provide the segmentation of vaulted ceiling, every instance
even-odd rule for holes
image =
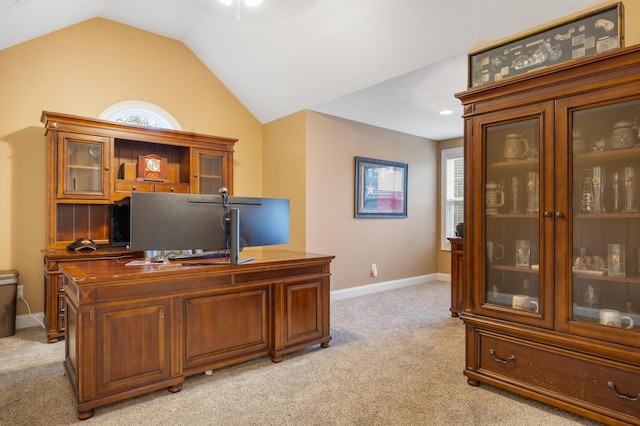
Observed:
[[[0,0],[0,50],[59,29],[96,17],[112,20],[184,42],[251,112],[263,124],[304,109],[315,111],[435,140],[442,140],[462,136],[462,109],[454,94],[465,89],[467,84],[467,54],[469,50],[576,13],[603,2],[599,0],[538,0],[534,1],[488,0],[266,0],[256,8],[239,8],[224,6],[217,0]],[[448,116],[438,115],[444,108],[455,112]]]

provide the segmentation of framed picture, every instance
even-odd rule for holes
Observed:
[[[551,26],[500,45],[474,52],[469,54],[469,68],[468,87],[474,87],[498,81],[531,71],[623,47],[622,16],[622,3],[619,2],[581,15],[572,17],[569,21]]]
[[[407,218],[407,184],[408,164],[361,157],[355,157],[355,218]]]

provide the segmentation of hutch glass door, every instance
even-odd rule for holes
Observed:
[[[197,168],[197,173],[195,174],[196,180],[197,193],[204,194],[217,195],[219,189],[225,185],[223,169],[223,157],[219,154],[214,153],[204,150],[196,150],[196,159],[195,163]]]
[[[573,215],[572,232],[572,282],[571,287],[572,299],[570,319],[579,324],[584,322],[601,327],[609,327],[604,333],[611,336],[622,335],[630,339],[639,338],[624,330],[640,331],[640,215],[639,211],[640,161],[640,99],[571,111],[570,119],[572,144],[573,181],[572,202]]]
[[[59,188],[59,198],[105,198],[109,196],[108,185],[108,161],[109,157],[108,142],[104,138],[87,136],[83,135],[80,139],[69,136],[63,136],[60,144],[61,174],[64,183]]]

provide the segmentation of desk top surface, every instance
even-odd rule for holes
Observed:
[[[241,252],[240,259],[254,258],[252,260],[242,264],[215,263],[218,259],[183,260],[169,261],[162,263],[145,263],[143,259],[121,258],[89,260],[74,262],[66,262],[60,265],[61,271],[72,280],[79,284],[99,283],[107,281],[111,282],[132,279],[143,279],[159,276],[184,275],[225,275],[301,266],[311,264],[329,263],[336,256],[283,250],[252,250]],[[210,264],[202,265],[206,262],[213,262]]]

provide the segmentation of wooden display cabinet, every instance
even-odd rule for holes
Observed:
[[[465,239],[464,245],[466,354],[465,374],[471,386],[485,382],[606,423],[640,424],[640,202],[640,45],[598,55],[466,91],[457,95],[465,107]],[[490,258],[487,247],[494,249]]]
[[[118,257],[132,255],[126,247],[111,247],[111,216],[114,203],[123,201],[135,191],[217,194],[220,187],[226,187],[232,194],[233,182],[233,149],[236,139],[213,136],[168,129],[152,128],[44,111],[41,120],[46,130],[47,145],[47,245],[44,258],[45,312],[48,340],[52,342],[65,335],[65,314],[61,278],[58,268],[60,262],[106,257]],[[75,240],[86,237],[95,241],[100,247],[95,253],[78,253],[67,251],[66,247]],[[150,154],[162,159],[158,164],[163,175],[144,176],[144,158]]]

